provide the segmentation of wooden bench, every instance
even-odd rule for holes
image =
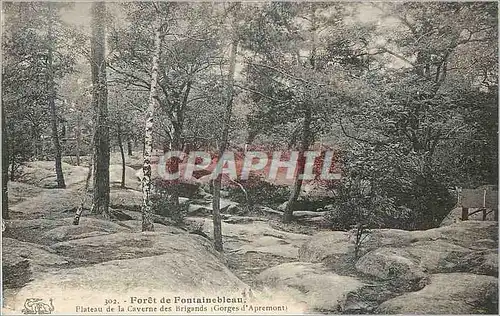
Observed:
[[[494,220],[498,222],[498,191],[496,191],[485,189],[461,189],[458,193],[458,204],[462,209],[462,214],[461,218],[463,221],[468,220],[469,216],[477,213],[482,212],[482,219],[485,220],[487,219],[487,215],[492,212],[494,213]],[[468,210],[472,208],[478,209],[469,214]]]

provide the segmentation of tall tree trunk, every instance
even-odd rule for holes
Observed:
[[[52,138],[55,154],[55,166],[56,174],[57,188],[66,188],[62,168],[61,146],[59,141],[58,130],[58,120],[55,103],[56,95],[56,91],[53,64],[53,49],[54,45],[53,30],[53,4],[49,2],[48,5],[49,10],[48,23],[47,46],[48,44],[47,61],[47,80],[49,92],[48,100],[51,118],[51,124]]]
[[[226,95],[226,103],[222,135],[218,151],[218,160],[222,159],[225,150],[227,146],[230,123],[232,111],[234,90],[234,81],[236,58],[238,42],[237,38],[235,37],[231,44],[231,49],[229,59],[229,71],[227,80]],[[222,177],[221,170],[217,170],[219,171],[218,177],[213,182],[213,215],[214,237],[214,246],[217,251],[222,252],[223,248],[221,224],[220,205],[220,193],[222,181]],[[222,164],[217,163],[217,168],[222,168]]]
[[[302,136],[298,159],[297,164],[297,171],[295,175],[293,188],[285,208],[283,216],[283,222],[287,223],[292,221],[293,217],[294,205],[295,205],[300,194],[301,189],[303,181],[300,176],[301,176],[304,170],[305,164],[305,153],[308,149],[311,137],[310,133],[311,117],[311,110],[307,104],[304,110],[304,117],[302,131]]]
[[[2,219],[9,219],[8,206],[8,191],[9,171],[8,173],[9,165],[8,140],[7,130],[6,126],[5,113],[3,103],[2,105],[1,114],[2,136],[2,145],[1,149],[2,153],[2,209]]]
[[[162,38],[160,17],[158,16],[155,22],[155,43],[152,62],[151,81],[148,108],[146,114],[143,158],[144,156],[142,185],[143,201],[141,210],[142,214],[142,231],[154,231],[151,196],[152,182],[151,159],[153,148],[153,136],[152,132],[153,128],[153,118],[157,101],[157,92],[158,74],[159,60],[161,53]]]
[[[95,113],[94,153],[94,187],[92,208],[92,212],[96,214],[101,214],[105,217],[109,217],[109,193],[110,189],[109,182],[109,163],[110,159],[109,144],[109,130],[108,121],[107,98],[106,66],[105,55],[105,31],[106,7],[104,2],[94,2],[92,5],[92,18],[91,63],[93,90],[92,101]]]
[[[121,184],[121,188],[125,188],[125,171],[126,167],[125,160],[124,148],[122,140],[122,133],[120,125],[118,123],[117,132],[117,139],[120,151],[122,161],[122,165]]]

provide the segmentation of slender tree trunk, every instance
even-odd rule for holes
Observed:
[[[9,219],[8,206],[8,191],[9,171],[8,173],[9,165],[8,140],[7,130],[6,126],[5,113],[3,103],[2,105],[1,114],[2,136],[2,145],[1,149],[2,153],[2,209],[2,219]]]
[[[49,10],[48,33],[48,37],[47,42],[48,46],[47,63],[47,80],[49,92],[48,100],[51,118],[52,139],[55,153],[55,164],[57,187],[60,188],[66,188],[62,168],[62,160],[61,147],[58,134],[58,121],[55,104],[56,92],[53,64],[53,49],[54,43],[53,34],[53,4],[49,2],[48,5]]]
[[[108,121],[107,98],[106,66],[105,55],[105,31],[106,7],[104,2],[94,2],[92,5],[92,30],[91,53],[92,57],[91,64],[93,87],[93,98],[92,100],[95,112],[94,155],[94,187],[92,208],[92,212],[96,214],[101,214],[105,217],[109,217],[109,162],[110,158],[109,145],[109,130]]]
[[[153,149],[153,136],[152,132],[153,128],[153,118],[157,101],[157,90],[158,74],[159,60],[161,53],[162,38],[160,17],[157,17],[155,24],[155,43],[152,62],[151,82],[148,108],[146,114],[145,128],[144,145],[144,156],[142,186],[143,200],[141,212],[142,212],[142,231],[154,231],[151,196],[152,184],[151,158]]]
[[[77,166],[80,166],[80,156],[81,138],[81,124],[80,119],[81,121],[81,116],[79,112],[77,119],[76,136],[76,162]]]
[[[300,177],[304,170],[305,164],[305,153],[308,149],[310,141],[311,109],[306,105],[302,130],[302,136],[301,143],[297,165],[297,171],[295,175],[293,188],[290,196],[286,205],[283,216],[283,222],[287,223],[292,221],[293,217],[294,205],[295,205],[300,194],[301,189],[303,180]]]
[[[121,188],[125,188],[125,168],[126,170],[125,158],[124,149],[122,139],[122,132],[119,124],[118,123],[117,132],[117,139],[120,151],[122,162],[122,167],[121,184]]]
[[[11,169],[10,174],[10,181],[15,181],[15,156],[16,155],[12,154],[11,159],[11,166],[10,164]]]
[[[231,49],[229,59],[229,69],[226,92],[226,103],[222,135],[218,150],[218,160],[222,159],[225,150],[227,146],[230,122],[232,112],[234,89],[234,80],[236,59],[238,40],[234,38],[231,45]],[[222,177],[221,170],[217,170],[219,171],[218,177],[213,182],[213,214],[214,236],[214,246],[217,251],[222,252],[223,248],[221,224],[220,205],[220,193],[222,181]],[[222,164],[217,163],[217,168],[222,168]]]
[[[92,155],[90,158],[89,167],[86,179],[83,195],[81,202],[81,203],[75,214],[73,221],[73,225],[79,225],[79,223],[87,197],[88,194],[90,181],[92,174],[93,167],[92,162]]]

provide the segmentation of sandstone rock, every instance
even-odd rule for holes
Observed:
[[[137,212],[141,210],[143,196],[142,198],[142,192],[134,190],[128,189],[110,189],[110,207],[123,210],[137,211]]]
[[[430,283],[421,290],[416,292],[407,293],[384,302],[379,307],[377,312],[384,314],[474,314],[478,313],[495,314],[498,312],[498,281],[496,277],[464,273],[451,273],[447,274],[435,274],[430,277]]]
[[[80,239],[92,236],[103,235],[120,232],[129,232],[130,230],[114,222],[85,217],[87,218],[81,218],[79,225],[68,224],[57,227],[45,232],[40,236],[44,239],[49,240],[53,243],[72,240],[76,239]]]
[[[354,244],[349,239],[349,234],[345,232],[335,231],[323,232],[316,234],[308,241],[301,246],[299,252],[299,258],[301,261],[312,262],[327,262],[331,265],[335,265],[336,263],[352,256],[354,252]]]
[[[50,190],[44,190],[39,194],[15,205],[11,209],[10,216],[14,219],[32,219],[41,218],[54,219],[71,216],[81,204],[82,194],[76,190],[66,189],[52,189]],[[90,194],[84,207],[90,208],[91,199]]]
[[[20,182],[27,183],[42,188],[55,188],[57,185],[54,161],[34,161],[25,163],[21,168],[21,175],[18,180]],[[65,183],[67,187],[80,183],[85,181],[88,168],[80,166],[74,166],[64,162],[62,164],[62,168],[65,179]]]
[[[273,289],[285,289],[285,293],[293,298],[298,302],[305,302],[308,311],[333,312],[338,312],[343,310],[346,298],[348,294],[354,292],[362,287],[364,284],[355,278],[346,276],[341,276],[331,272],[323,265],[319,263],[292,262],[294,263],[285,263],[268,269],[259,274],[258,281]]]
[[[51,268],[68,263],[66,259],[56,254],[49,248],[37,244],[29,243],[6,237],[2,237],[2,267],[3,281],[6,286],[12,288],[18,288],[23,286],[34,278],[34,276]]]
[[[35,196],[41,193],[44,189],[36,186],[20,182],[10,181],[7,183],[8,189],[8,198],[9,206],[12,206],[27,199]]]
[[[85,258],[88,262],[97,263],[115,260],[136,258],[161,255],[167,253],[174,253],[181,252],[188,248],[194,251],[204,252],[211,247],[207,240],[201,237],[184,234],[166,233],[162,232],[146,233],[126,233],[121,232],[102,236],[98,236],[71,240],[50,245],[57,253],[68,257],[77,258]]]
[[[128,166],[125,166],[125,183],[126,187],[134,189],[139,191],[141,185],[140,181],[136,176],[136,170]],[[109,172],[110,184],[113,186],[120,186],[122,178],[122,164],[111,164],[109,167]]]
[[[56,271],[46,273],[24,287],[14,296],[6,298],[6,303],[17,311],[21,310],[26,297],[53,298],[58,313],[74,313],[76,306],[82,305],[82,302],[103,302],[103,298],[112,296],[121,301],[130,301],[130,296],[143,297],[153,296],[158,298],[179,296],[186,297],[213,297],[219,295],[231,297],[241,297],[241,290],[248,287],[228,270],[210,244],[201,237],[187,234],[183,236],[163,233],[141,233],[88,238],[90,244],[98,249],[93,251],[83,246],[84,242],[75,241],[67,246],[75,250],[69,251],[71,255],[78,255],[78,250],[82,250],[81,256],[102,256],[104,262],[90,266]],[[150,244],[161,250],[156,252],[151,248],[147,251],[140,251],[144,247],[148,248]],[[128,256],[132,259],[112,260]],[[146,257],[138,257],[137,252]]]
[[[360,272],[364,274],[376,277],[383,280],[390,280],[395,284],[409,288],[413,288],[414,286],[418,286],[419,281],[424,278],[426,274],[419,264],[419,260],[412,257],[410,253],[403,249],[388,247],[383,247],[372,251],[360,258],[356,264],[356,269]]]

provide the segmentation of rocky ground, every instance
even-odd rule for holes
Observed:
[[[126,296],[141,293],[145,296],[170,293],[218,293],[239,295],[251,289],[256,300],[286,304],[291,312],[422,314],[498,313],[498,222],[486,221],[447,222],[445,226],[424,231],[408,231],[389,229],[374,230],[367,236],[358,258],[354,257],[354,243],[349,233],[302,226],[297,224],[285,226],[264,211],[260,214],[241,214],[241,207],[228,199],[222,200],[224,256],[213,250],[211,239],[213,228],[210,213],[210,196],[195,200],[182,199],[188,210],[187,225],[181,228],[167,225],[158,217],[154,232],[140,233],[140,212],[141,194],[138,190],[139,183],[133,168],[127,169],[127,189],[118,188],[122,170],[117,165],[111,168],[111,207],[117,218],[113,221],[89,216],[85,212],[79,226],[72,225],[72,218],[83,197],[83,185],[87,173],[86,168],[64,164],[68,189],[52,189],[55,180],[50,162],[36,162],[27,166],[19,182],[9,182],[10,219],[2,240],[3,251],[4,313],[20,311],[26,297],[45,295],[50,288],[50,296],[60,305],[74,306],[79,302],[100,300],[110,293]],[[137,168],[137,159],[132,158],[126,163]],[[308,214],[296,214],[309,218]]]

